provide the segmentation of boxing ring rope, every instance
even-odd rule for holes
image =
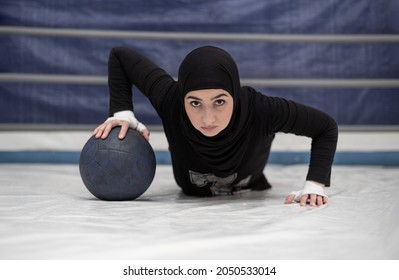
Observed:
[[[35,27],[11,26],[0,26],[0,35],[22,35],[37,36],[101,38],[108,39],[128,39],[151,40],[177,40],[200,41],[217,41],[266,42],[305,43],[325,43],[332,44],[336,43],[359,44],[376,44],[380,43],[389,44],[399,44],[399,35],[393,34],[336,34],[332,35],[320,34],[308,35],[310,34],[281,34],[215,33],[193,32],[169,32],[147,31],[104,30],[88,29],[51,28]],[[242,78],[242,84],[257,87],[282,88],[289,88],[304,87],[313,88],[317,87],[322,88],[399,88],[399,79],[282,79]],[[0,73],[0,83],[38,83],[63,84],[107,85],[107,76],[81,75],[47,74],[15,73]],[[389,130],[398,130],[398,126],[389,126]],[[4,125],[0,125],[0,129],[5,129]],[[368,130],[364,125],[362,129]]]
[[[77,29],[55,28],[29,27],[7,26],[0,26],[0,34],[26,35],[39,36],[83,37],[107,38],[120,39],[162,40],[189,40],[193,41],[197,40],[228,41],[252,41],[275,42],[327,43],[399,43],[399,35],[384,35],[380,34],[360,35],[356,34],[338,35],[306,35],[292,34],[288,35],[278,34],[266,34],[230,33],[176,32],[135,31],[109,30]]]
[[[277,87],[311,87],[334,88],[357,88],[361,87],[374,88],[399,88],[399,79],[246,79],[244,78],[240,80],[242,84],[253,86],[272,87],[276,88]],[[0,73],[0,82],[7,83],[19,82],[22,83],[37,83],[60,84],[75,84],[98,85],[107,85],[107,76],[81,75],[72,75],[50,74],[30,74],[8,73]]]
[[[73,37],[89,37],[115,39],[167,40],[188,40],[193,41],[197,40],[226,41],[251,41],[274,42],[301,43],[348,43],[352,44],[357,43],[399,43],[399,35],[382,35],[378,34],[366,35],[351,34],[345,35],[302,35],[294,34],[290,35],[276,34],[214,33],[162,32],[134,31],[110,30],[76,29],[50,28],[34,27],[0,26],[0,34],[42,36]],[[399,79],[242,79],[242,83],[253,86],[276,87],[334,87],[355,88],[359,87],[376,88],[395,88],[399,87]],[[86,84],[97,85],[102,84],[106,84],[107,78],[100,76],[66,75],[30,74],[8,73],[0,73],[0,82],[43,83]]]
[[[166,32],[133,31],[111,30],[75,29],[30,27],[6,26],[0,26],[0,36],[5,34],[12,35],[47,36],[68,37],[89,37],[115,39],[167,40],[187,40],[194,41],[198,40],[211,41],[251,41],[274,42],[299,43],[348,43],[352,44],[361,43],[392,43],[399,44],[399,35],[382,35],[378,34],[366,35],[351,34],[345,35],[304,35],[294,34],[290,35],[278,34],[255,34],[233,33],[210,33]],[[242,83],[252,86],[275,87],[305,87],[342,88],[399,88],[399,79],[242,79]],[[68,75],[57,74],[59,75],[40,74],[0,73],[0,82],[41,83],[76,84],[101,85],[107,83],[107,78],[102,76]]]

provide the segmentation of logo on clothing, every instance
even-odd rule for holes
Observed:
[[[232,174],[226,177],[219,177],[211,173],[206,173],[204,174],[189,170],[190,179],[191,183],[199,187],[204,187],[209,186],[214,196],[215,195],[225,195],[232,194],[235,192],[248,185],[250,181],[251,175],[237,183],[238,184],[232,185],[232,183],[237,179],[237,173]]]

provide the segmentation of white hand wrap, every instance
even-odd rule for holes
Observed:
[[[140,132],[147,128],[146,127],[136,119],[134,113],[131,111],[127,110],[125,111],[121,111],[114,114],[113,117],[110,117],[106,120],[121,120],[126,121],[129,123],[129,127],[134,129]]]
[[[324,186],[322,186],[314,182],[310,181],[306,181],[302,190],[298,191],[291,192],[290,195],[295,195],[294,201],[296,202],[300,202],[302,196],[308,194],[315,194],[319,196],[325,197],[329,197],[324,193]]]

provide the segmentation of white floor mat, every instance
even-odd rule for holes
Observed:
[[[158,166],[155,179],[149,190],[136,201],[122,202],[106,202],[95,199],[85,188],[80,178],[77,165],[24,165],[2,164],[0,170],[0,259],[399,259],[399,167],[389,168],[375,167],[339,166],[333,168],[332,186],[328,191],[331,203],[319,208],[301,207],[297,204],[283,205],[284,198],[290,191],[300,189],[308,168],[304,165],[288,166],[268,166],[265,172],[274,189],[262,192],[250,192],[231,197],[196,198],[183,195],[174,181],[171,166]]]

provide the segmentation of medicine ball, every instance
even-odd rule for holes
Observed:
[[[121,127],[115,127],[111,131],[106,139],[97,139],[93,136],[88,140],[81,151],[79,165],[80,174],[84,184],[89,191],[96,197],[101,200],[114,201],[133,200],[139,197],[148,189],[152,182],[155,175],[156,165],[156,161],[154,152],[151,146],[138,131],[129,129],[124,139],[119,139],[118,135],[120,131]]]

